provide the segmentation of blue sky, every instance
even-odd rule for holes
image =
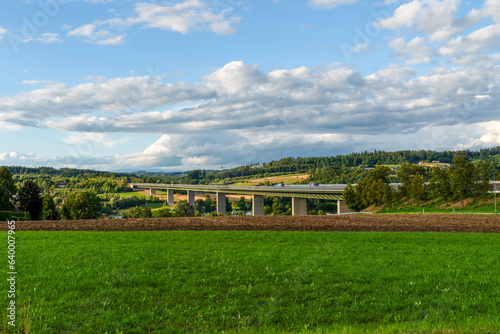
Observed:
[[[242,1],[238,0],[132,1],[94,0],[28,0],[2,2],[0,13],[0,165],[72,167],[106,170],[178,170],[227,167],[273,160],[289,156],[324,156],[371,150],[429,149],[436,150],[475,149],[500,145],[500,122],[498,86],[500,78],[500,1],[418,0],[304,0],[288,1],[280,0]]]

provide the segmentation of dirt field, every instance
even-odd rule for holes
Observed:
[[[351,215],[329,216],[276,216],[244,217],[240,216],[228,217],[171,218],[127,219],[110,219],[67,221],[44,221],[16,222],[16,231],[31,230],[64,231],[74,230],[85,231],[141,231],[164,230],[246,230],[269,231],[384,231],[407,232],[457,232],[500,233],[500,215],[424,215]],[[7,231],[7,221],[0,224],[0,231]]]

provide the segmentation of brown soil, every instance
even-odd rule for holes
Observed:
[[[351,215],[329,216],[273,216],[249,217],[239,216],[217,217],[175,218],[123,219],[109,219],[66,221],[40,221],[16,222],[16,231],[31,230],[62,231],[76,230],[81,231],[141,231],[164,230],[245,230],[268,231],[382,231],[405,232],[457,232],[500,233],[500,215],[449,215],[416,214],[412,215]],[[0,231],[7,231],[7,223],[0,223]]]

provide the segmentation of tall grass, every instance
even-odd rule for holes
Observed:
[[[500,332],[500,234],[297,232],[159,231],[153,232],[19,232],[17,245],[18,279],[18,303],[26,305],[18,323],[34,333],[184,333],[188,332],[265,333],[394,333],[412,332],[433,333]],[[2,284],[0,294],[6,296],[6,285]]]

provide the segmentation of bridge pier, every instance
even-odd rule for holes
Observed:
[[[304,198],[300,198],[292,197],[292,215],[307,215],[307,200]]]
[[[337,212],[338,216],[339,214],[348,213],[352,212],[347,206],[343,200],[338,200],[337,203]]]
[[[226,215],[226,200],[225,193],[223,193],[217,192],[216,204],[217,206],[217,213],[221,213],[224,215]]]
[[[172,189],[167,189],[167,204],[170,205],[174,205],[174,190]]]
[[[195,191],[188,190],[187,193],[187,200],[189,204],[193,207],[195,207]]]
[[[253,216],[263,216],[264,214],[264,196],[260,195],[253,195],[252,202],[252,212]]]
[[[156,189],[150,188],[150,195],[156,195]]]

